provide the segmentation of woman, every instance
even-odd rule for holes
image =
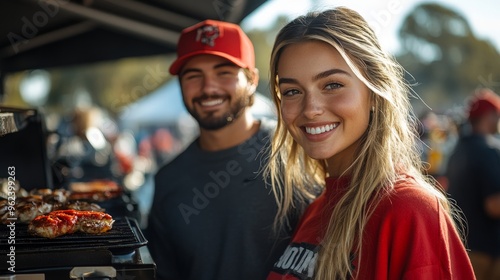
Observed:
[[[409,101],[409,87],[404,83],[403,70],[389,55],[383,52],[372,30],[358,13],[346,8],[338,8],[318,13],[311,13],[297,18],[285,26],[277,36],[271,59],[271,87],[279,115],[279,121],[272,145],[272,158],[266,171],[271,176],[276,198],[280,205],[277,222],[285,224],[286,213],[295,206],[291,194],[297,192],[305,199],[314,195],[314,186],[324,186],[323,192],[308,208],[295,232],[292,242],[274,267],[267,279],[475,279],[464,247],[453,222],[451,208],[446,197],[434,183],[420,172],[421,166],[416,141],[415,121]],[[278,179],[284,169],[285,180]],[[282,184],[284,191],[278,191]]]

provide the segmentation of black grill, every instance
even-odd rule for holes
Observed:
[[[8,244],[9,228],[5,225],[1,225],[0,235],[0,247],[5,248],[10,248],[10,246],[15,246],[16,261],[16,268],[21,269],[26,269],[44,267],[55,267],[81,265],[110,265],[117,255],[124,255],[131,254],[138,248],[148,243],[140,230],[136,220],[125,217],[116,219],[112,229],[105,233],[96,235],[87,234],[78,232],[51,239],[33,236],[28,233],[26,224],[16,224],[15,234],[15,244]],[[5,253],[0,256],[0,262],[5,264],[7,260]]]

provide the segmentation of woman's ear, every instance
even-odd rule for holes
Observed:
[[[375,112],[376,108],[376,97],[374,92],[370,90],[371,95],[370,96],[370,106],[371,104],[370,111],[371,113]]]

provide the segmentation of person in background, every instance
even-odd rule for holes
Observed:
[[[500,279],[500,141],[496,136],[498,132],[498,123],[500,115],[500,97],[488,89],[480,89],[474,93],[467,105],[467,118],[470,131],[461,136],[448,162],[446,175],[449,183],[449,192],[452,198],[456,200],[458,205],[462,210],[468,224],[467,244],[470,249],[469,255],[478,280],[487,280]]]
[[[104,110],[96,106],[80,107],[75,109],[71,116],[70,122],[60,134],[59,141],[55,146],[54,167],[57,171],[54,176],[54,184],[58,187],[67,187],[72,182],[102,180],[108,180],[119,181],[122,176],[122,173],[118,166],[118,161],[113,151],[113,147],[109,140],[105,135],[102,126],[105,116]]]
[[[419,132],[422,151],[421,158],[426,164],[426,169],[424,172],[436,179],[441,186],[443,190],[447,191],[447,179],[445,175],[446,166],[450,155],[458,140],[458,131],[455,122],[452,117],[446,114],[438,114],[432,111],[427,111],[419,120],[420,125]]]
[[[279,114],[277,130],[272,141],[272,157],[266,170],[272,177],[277,199],[281,205],[279,217],[285,217],[292,202],[290,194],[297,190],[307,195],[311,193],[310,186],[316,184],[324,186],[323,192],[305,211],[289,245],[266,279],[395,279],[474,279],[473,271],[463,243],[453,221],[450,204],[445,195],[432,179],[422,174],[418,144],[416,119],[409,102],[409,87],[405,82],[402,68],[390,55],[383,51],[373,31],[358,13],[348,8],[340,7],[319,12],[312,12],[293,20],[280,30],[276,38],[271,57],[271,90]],[[285,170],[284,179],[280,178],[281,169]]]
[[[159,169],[154,179],[155,191],[148,222],[147,234],[152,256],[157,266],[157,279],[229,280],[264,279],[268,272],[288,243],[292,230],[298,219],[298,213],[288,216],[287,226],[273,230],[273,220],[278,208],[270,187],[262,175],[261,166],[268,158],[263,152],[275,127],[275,120],[265,119],[255,120],[249,109],[253,103],[258,79],[258,71],[255,67],[254,49],[250,40],[236,24],[212,20],[207,20],[183,30],[177,45],[177,58],[168,70],[173,75],[178,75],[184,103],[189,112],[199,124],[199,136],[177,157]],[[301,203],[297,199],[296,210],[300,210]]]

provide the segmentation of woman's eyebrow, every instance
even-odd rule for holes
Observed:
[[[299,82],[295,79],[291,78],[279,78],[278,83],[279,85],[285,83],[290,83],[288,84],[297,83]]]
[[[350,76],[351,76],[349,73],[343,70],[338,68],[334,68],[334,69],[327,70],[318,74],[313,77],[313,81],[316,81],[323,78],[330,76],[330,75],[339,74]]]
[[[313,81],[316,81],[323,78],[330,76],[330,75],[339,74],[350,76],[351,76],[350,73],[347,72],[341,69],[336,68],[334,69],[327,70],[318,74],[313,77]],[[298,83],[297,79],[282,77],[284,78],[279,78],[278,84],[289,83]]]

